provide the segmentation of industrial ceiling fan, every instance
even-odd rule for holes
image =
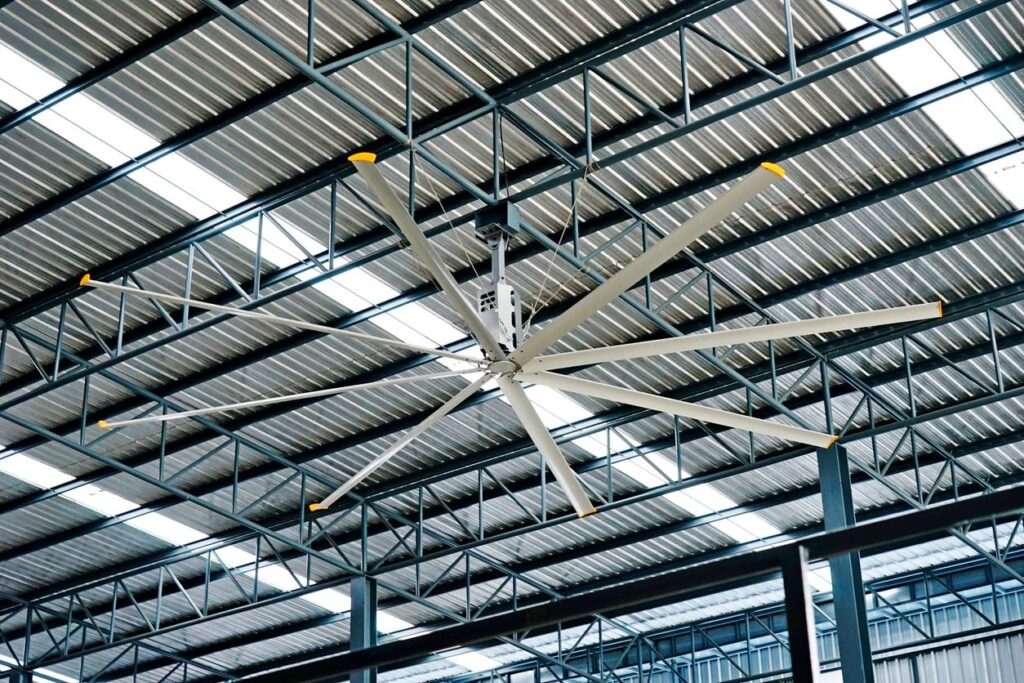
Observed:
[[[526,393],[523,385],[538,384],[562,391],[644,408],[721,426],[749,431],[819,448],[829,447],[839,437],[798,427],[553,372],[558,369],[799,336],[843,331],[941,317],[941,302],[759,326],[545,355],[552,345],[667,261],[785,174],[778,165],[764,163],[650,249],[637,257],[536,333],[523,340],[518,297],[505,278],[504,256],[514,219],[478,224],[478,233],[492,249],[492,283],[472,305],[461,292],[456,281],[376,165],[376,155],[364,152],[349,158],[409,244],[418,262],[428,270],[482,351],[484,359],[282,317],[92,280],[87,274],[80,280],[82,285],[244,317],[427,353],[468,363],[469,369],[392,379],[128,420],[100,422],[102,428],[178,419],[225,410],[338,394],[362,389],[422,381],[461,374],[477,375],[473,380],[319,503],[309,506],[314,510],[327,509],[493,378],[580,518],[596,510]]]

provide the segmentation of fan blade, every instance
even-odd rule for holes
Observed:
[[[499,376],[495,379],[546,463],[570,501],[578,516],[584,517],[596,511],[575,473],[569,465],[523,389],[517,381],[507,376]]]
[[[381,345],[407,349],[416,352],[450,358],[478,366],[483,365],[480,359],[467,355],[376,336],[258,312],[210,303],[169,294],[130,287],[94,280],[87,274],[80,279],[80,285],[102,290],[126,294],[131,296],[168,302],[230,315],[241,318],[260,321],[365,341]]]
[[[516,378],[523,382],[531,382],[567,392],[639,407],[682,417],[779,438],[792,442],[804,444],[818,448],[827,448],[839,439],[835,436],[686,402],[615,386],[554,373],[543,372],[532,374],[521,373]]]
[[[531,373],[585,365],[742,344],[894,324],[942,317],[942,302],[936,302],[857,313],[698,334],[644,342],[632,343],[536,357],[523,367],[523,372]]]
[[[537,356],[604,306],[626,291],[635,283],[675,256],[702,235],[719,223],[784,174],[783,170],[774,164],[764,163],[710,204],[586,295],[577,303],[525,341],[510,357],[521,366]]]
[[[380,201],[385,211],[392,219],[410,244],[419,261],[425,266],[447,296],[451,305],[462,319],[487,356],[493,360],[505,360],[505,354],[474,308],[465,298],[450,272],[442,263],[424,234],[375,164],[376,155],[369,153],[358,153],[349,157],[360,175]]]
[[[307,399],[326,397],[361,390],[388,386],[392,386],[479,372],[477,369],[469,369],[382,380],[272,397],[165,414],[138,418],[112,421],[101,420],[96,424],[103,429],[108,429],[152,422],[166,422],[214,413]]]
[[[352,490],[367,477],[383,465],[407,445],[443,418],[476,392],[491,376],[483,373],[478,379],[468,385],[443,404],[421,422],[406,433],[393,445],[377,456],[342,485],[319,503],[310,504],[309,509],[313,511],[328,509],[332,504]]]

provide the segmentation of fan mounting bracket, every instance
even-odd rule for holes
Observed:
[[[480,211],[476,217],[476,235],[487,244],[491,252],[491,284],[479,293],[477,301],[477,311],[504,352],[509,353],[522,342],[521,304],[516,291],[506,280],[506,254],[510,238],[519,232],[520,219],[518,207],[506,201]],[[507,373],[503,371],[497,374],[511,374],[512,370]]]

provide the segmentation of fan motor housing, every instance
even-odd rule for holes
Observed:
[[[497,340],[502,349],[507,353],[518,346],[522,339],[521,305],[517,294],[512,286],[503,280],[479,293],[478,298],[478,313]]]

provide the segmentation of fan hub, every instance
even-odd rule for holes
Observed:
[[[520,370],[519,366],[511,360],[499,360],[491,363],[488,369],[490,373],[497,375],[512,376]]]

